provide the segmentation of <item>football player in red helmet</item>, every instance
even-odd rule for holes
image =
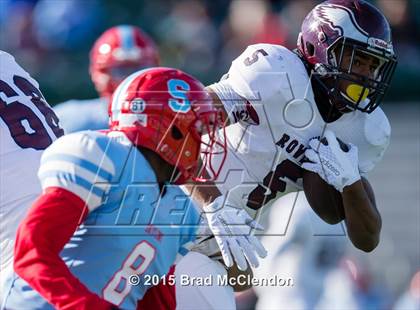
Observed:
[[[128,139],[146,153],[150,150],[157,154],[169,165],[176,167],[168,177],[177,184],[184,184],[188,179],[200,184],[216,181],[225,160],[227,147],[222,113],[220,109],[216,110],[208,93],[204,91],[201,83],[178,70],[163,68],[144,69],[142,74],[136,73],[128,77],[114,92],[109,108],[111,132],[123,132]],[[159,304],[166,304],[165,309],[174,309],[173,303],[182,304],[188,308],[205,305],[220,306],[230,310],[234,304],[233,288],[228,287],[220,287],[216,284],[204,287],[199,294],[188,286],[184,288],[185,294],[175,294],[181,287],[176,265],[167,277],[177,276],[175,283],[164,281],[145,295],[143,300],[139,301],[138,309],[154,307]],[[211,236],[205,235],[193,249],[194,253],[188,253],[179,261],[182,266],[191,266],[191,258],[200,272],[208,272],[207,266],[216,266],[225,273],[223,266],[218,262],[219,249]],[[248,248],[247,255],[253,255],[254,247],[261,246],[255,236],[239,234],[230,238],[240,241],[240,245]],[[250,217],[246,227],[257,225]],[[235,235],[238,231],[234,224],[229,233]],[[194,276],[195,270],[190,269],[184,275]],[[236,265],[225,274],[230,276],[236,269]],[[218,300],[212,300],[214,293],[220,293]],[[201,154],[201,161],[197,161],[197,154]],[[202,234],[212,234],[209,229]]]
[[[97,91],[101,97],[111,97],[114,91],[125,78],[134,72],[146,68],[159,66],[159,53],[152,39],[147,35],[138,27],[125,25],[109,28],[95,42],[90,52],[90,64],[89,71],[93,82]]]
[[[180,185],[190,179],[202,181],[217,178],[221,165],[214,169],[215,174],[203,176],[199,163],[201,155],[207,158],[210,166],[215,154],[225,157],[226,143],[220,112],[214,106],[203,85],[193,77],[179,70],[168,68],[151,68],[133,74],[123,81],[114,94],[111,106],[111,129],[104,131],[84,131],[66,135],[54,142],[43,154],[39,174],[43,192],[30,209],[18,230],[15,251],[14,268],[17,275],[11,275],[8,280],[6,296],[3,307],[13,309],[44,309],[52,306],[58,309],[116,309],[134,309],[154,282],[145,285],[148,277],[163,277],[180,254],[184,255],[196,241],[201,216],[198,210],[190,205],[190,200],[174,182]],[[139,213],[133,223],[121,225],[121,216]],[[133,277],[138,277],[137,286],[133,281]],[[179,213],[185,211],[180,222]],[[175,216],[171,210],[178,210]]]
[[[199,182],[216,179],[226,156],[226,147],[221,110],[216,110],[212,104],[212,100],[199,81],[179,70],[160,67],[162,68],[145,69],[128,77],[117,89],[114,94],[109,109],[111,130],[124,132],[134,145],[149,149],[156,153],[169,164],[177,168],[177,172],[174,176],[175,183],[182,184],[187,180],[192,179]],[[213,156],[220,156],[220,161],[217,167],[213,164]],[[199,165],[197,159],[201,152],[201,164]],[[201,135],[205,135],[206,139],[201,139]]]
[[[138,27],[127,25],[121,25],[110,28],[106,31],[97,39],[92,48],[90,54],[90,63],[89,70],[91,78],[100,97],[96,99],[86,100],[72,100],[56,105],[55,110],[60,118],[60,122],[66,133],[89,129],[92,130],[104,129],[108,127],[108,116],[107,107],[113,92],[118,86],[120,82],[132,73],[145,68],[154,67],[159,66],[159,53],[153,40]]]

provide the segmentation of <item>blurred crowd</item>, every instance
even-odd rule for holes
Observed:
[[[228,70],[231,62],[249,45],[255,43],[271,43],[283,45],[291,49],[295,48],[301,22],[309,11],[320,1],[310,0],[178,0],[135,0],[0,0],[0,49],[11,53],[38,81],[45,96],[52,105],[66,100],[92,98],[97,97],[88,73],[89,51],[97,37],[108,28],[120,24],[129,24],[139,26],[157,42],[161,56],[161,65],[180,68],[194,75],[205,84],[216,82]],[[418,85],[420,76],[420,0],[377,0],[373,1],[387,17],[392,27],[394,45],[399,62],[392,86],[386,98],[388,102],[420,102],[420,91]],[[409,276],[413,278],[410,283],[396,283],[396,288],[387,288],[381,278],[377,278],[373,261],[366,266],[355,257],[340,256],[331,268],[330,277],[340,277],[331,281],[332,295],[342,296],[346,288],[344,279],[348,280],[356,298],[355,305],[361,309],[380,309],[389,308],[406,309],[415,302],[420,303],[420,271]],[[241,296],[239,306],[256,300],[254,296]],[[293,247],[292,255],[310,247]],[[325,274],[326,292],[328,287],[327,272]],[[267,267],[268,272],[274,272]],[[316,287],[320,282],[314,282]]]
[[[95,93],[87,72],[88,62],[88,53],[94,41],[105,29],[118,24],[130,24],[139,26],[154,38],[158,44],[162,57],[162,65],[180,68],[194,75],[206,84],[217,81],[228,69],[231,61],[241,53],[247,45],[254,43],[277,43],[294,49],[303,18],[320,1],[308,0],[293,1],[289,0],[201,0],[156,0],[152,1],[110,0],[106,1],[94,0],[0,0],[0,48],[14,55],[35,77],[40,83],[44,94],[52,104],[73,98],[81,99],[95,97]],[[376,5],[383,11],[390,21],[393,30],[395,47],[399,57],[399,64],[393,85],[387,98],[388,101],[418,101],[420,96],[415,81],[420,79],[420,15],[414,13],[420,11],[420,0],[375,0]]]
[[[346,235],[345,229],[342,223],[331,225],[325,223],[309,208],[303,194],[292,193],[279,198],[274,204],[261,218],[261,222],[266,229],[261,240],[268,252],[268,256],[261,261],[261,265],[252,272],[256,278],[269,278],[275,276],[285,279],[292,279],[294,285],[290,287],[266,286],[255,286],[251,289],[237,295],[237,310],[322,309],[352,309],[371,310],[376,309],[413,310],[420,309],[420,269],[417,261],[410,269],[402,252],[397,250],[384,232],[381,238],[381,246],[372,253],[362,253],[354,248]]]

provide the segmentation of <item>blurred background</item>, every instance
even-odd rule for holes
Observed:
[[[180,68],[197,77],[205,84],[216,82],[229,69],[230,63],[251,43],[275,43],[294,49],[303,18],[319,1],[307,0],[291,1],[238,0],[176,1],[106,0],[0,0],[0,49],[11,53],[17,60],[39,83],[45,97],[51,105],[71,99],[84,99],[98,97],[88,74],[89,51],[97,37],[108,28],[120,24],[138,25],[157,42],[161,56],[162,65]],[[294,270],[293,277],[301,279],[292,291],[287,288],[261,288],[238,295],[238,309],[269,308],[288,309],[293,308],[288,301],[302,299],[302,304],[295,304],[295,308],[398,309],[420,309],[420,158],[420,0],[378,0],[373,2],[387,16],[392,28],[394,45],[399,62],[393,82],[383,107],[390,120],[393,131],[390,147],[383,160],[370,176],[383,217],[383,237],[380,245],[373,253],[363,254],[350,246],[344,237],[335,245],[323,241],[310,230],[306,239],[300,234],[287,233],[287,239],[273,244],[274,261],[280,258],[279,264],[264,266],[262,273],[273,274],[280,268]],[[296,215],[290,232],[298,231],[300,219],[307,220],[312,214]],[[283,298],[283,302],[271,299],[275,294]],[[322,260],[326,255],[335,259]],[[315,271],[308,270],[310,263]]]
[[[94,98],[96,94],[88,74],[88,53],[96,38],[109,27],[121,24],[130,24],[140,26],[157,42],[161,55],[162,65],[180,68],[194,75],[205,84],[215,82],[227,71],[232,60],[240,54],[247,45],[254,43],[272,43],[284,45],[289,48],[295,48],[301,22],[306,15],[319,1],[308,0],[290,1],[239,0],[235,1],[221,0],[209,0],[205,1],[187,0],[176,1],[164,0],[145,1],[117,0],[0,0],[0,47],[13,55],[40,83],[44,94],[52,105],[70,99]],[[387,99],[391,101],[413,101],[419,99],[420,61],[420,2],[416,0],[377,0],[376,4],[388,18],[392,28],[395,48],[399,57],[399,65]]]

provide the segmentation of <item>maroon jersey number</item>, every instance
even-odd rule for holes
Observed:
[[[8,127],[12,137],[16,143],[22,148],[32,148],[38,150],[42,150],[48,147],[53,142],[42,122],[33,110],[19,101],[19,94],[8,84],[0,79],[0,94],[4,94],[8,101],[4,101],[0,95],[0,117]],[[13,80],[17,88],[30,98],[30,99],[44,117],[46,122],[57,138],[63,135],[64,131],[58,126],[58,118],[46,102],[41,92],[25,78],[18,76],[14,76]]]
[[[252,57],[248,57],[244,59],[244,64],[247,66],[249,66],[256,62],[259,58],[258,55],[260,54],[264,56],[268,56],[268,53],[263,49],[258,49],[250,56]]]
[[[302,168],[296,164],[289,160],[285,160],[278,164],[275,170],[270,172],[264,177],[263,182],[264,187],[259,185],[249,194],[248,199],[247,206],[255,210],[261,208],[265,204],[277,196],[277,192],[284,192],[286,188],[286,182],[281,179],[285,177],[295,182],[302,177]],[[266,188],[270,188],[268,194]]]

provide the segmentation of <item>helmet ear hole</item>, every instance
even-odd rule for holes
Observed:
[[[297,43],[297,44],[303,53],[303,51],[304,45],[302,32],[300,32],[298,36]]]
[[[172,137],[176,140],[180,140],[184,138],[183,134],[182,133],[179,129],[179,128],[174,125],[173,125],[171,129],[171,133]]]
[[[306,42],[306,49],[309,56],[313,56],[315,51],[315,49],[314,45],[309,42]]]

